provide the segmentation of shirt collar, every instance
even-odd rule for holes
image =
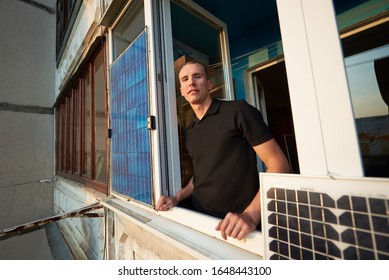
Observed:
[[[206,113],[200,121],[194,114],[194,116],[192,121],[192,125],[196,122],[198,123],[205,119],[207,116],[211,115],[216,114],[221,104],[221,101],[219,99],[215,98],[213,98],[209,108],[208,109]]]

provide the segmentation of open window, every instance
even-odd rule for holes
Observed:
[[[173,167],[170,177],[181,178],[178,180],[170,178],[170,182],[180,182],[180,184],[171,185],[168,191],[171,196],[180,190],[181,186],[185,186],[193,174],[191,168],[191,161],[189,156],[186,151],[183,141],[183,131],[190,123],[193,117],[193,111],[185,99],[181,96],[179,88],[178,73],[183,64],[189,61],[194,60],[201,62],[208,67],[209,76],[213,86],[211,93],[212,98],[226,99],[229,100],[234,96],[232,88],[231,75],[229,64],[229,55],[226,25],[203,9],[192,2],[188,1],[165,1],[166,10],[168,10],[170,15],[170,21],[164,25],[171,26],[171,29],[166,31],[171,37],[166,39],[167,58],[173,58],[173,60],[167,62],[168,67],[167,72],[174,73],[174,79],[169,80],[170,83],[169,88],[176,93],[170,103],[175,105],[175,108],[167,108],[166,111],[176,115],[172,115],[168,116],[172,123],[171,129],[177,131],[173,131],[172,135],[178,134],[178,139],[179,149],[172,147],[172,153],[179,153],[179,164]]]
[[[300,174],[298,159],[293,120],[286,73],[285,62],[282,57],[263,63],[247,71],[248,79],[252,84],[253,91],[249,93],[253,95],[251,99],[253,99],[256,107],[260,110],[275,139],[287,158],[291,169],[291,173]],[[259,166],[260,170],[264,171],[264,166]]]
[[[175,73],[182,64],[189,59],[198,60],[208,65],[214,86],[213,97],[224,99],[232,99],[233,94],[232,89],[231,67],[229,63],[229,55],[227,33],[225,24],[191,1],[176,1],[164,0],[159,10],[164,16],[156,15],[150,7],[157,3],[145,1],[133,1],[128,4],[122,14],[110,27],[112,42],[112,59],[109,69],[110,88],[111,144],[111,180],[112,192],[115,198],[125,200],[128,207],[135,205],[137,210],[142,209],[153,212],[152,207],[161,194],[173,195],[181,189],[184,181],[188,179],[190,170],[184,149],[179,145],[182,130],[190,121],[191,108],[184,102],[176,87]],[[157,214],[178,223],[179,228],[184,225],[210,236],[221,237],[214,229],[219,219],[186,209],[189,205],[182,205],[169,211],[161,211]],[[231,239],[226,241],[258,255],[261,248],[252,244],[260,244],[257,238],[258,233],[253,233],[254,237],[244,243]],[[152,117],[155,111],[155,129],[147,124],[148,117]],[[161,29],[156,27],[159,18]],[[157,141],[163,144],[158,146]]]
[[[110,67],[111,93],[111,127],[112,131],[111,140],[112,191],[118,195],[130,198],[151,206],[153,202],[153,188],[151,164],[151,145],[150,128],[148,121],[150,116],[149,109],[149,101],[150,84],[149,75],[149,61],[148,30],[145,26],[145,17],[143,1],[134,1],[112,31],[113,39],[113,61]]]

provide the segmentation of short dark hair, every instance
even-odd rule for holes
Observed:
[[[206,79],[209,80],[209,75],[208,66],[202,63],[195,60],[188,60],[190,61],[186,61],[183,65],[180,66],[178,73],[177,71],[177,76],[179,79],[179,74],[184,66],[188,65],[189,64],[197,64],[201,65],[204,71]]]

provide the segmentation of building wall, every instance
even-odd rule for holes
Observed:
[[[101,217],[88,218],[84,217],[78,218],[68,218],[57,222],[66,241],[69,245],[71,251],[75,259],[103,259],[104,249],[104,225],[103,210],[96,210],[95,213],[100,213]],[[58,177],[54,191],[54,211],[58,214],[70,212],[95,203],[99,200],[103,199],[104,196],[100,193],[82,185],[61,177]]]
[[[71,33],[55,72],[55,82],[56,86],[55,97],[57,97],[63,88],[78,69],[95,38],[101,32],[98,26],[98,22],[101,12],[100,1],[90,0],[82,3]],[[74,218],[61,220],[58,224],[65,239],[70,247],[75,259],[103,259],[104,231],[104,218]],[[102,199],[104,196],[100,193],[82,185],[61,177],[57,176],[57,180],[54,190],[54,210],[55,214],[60,214],[72,211],[97,202],[97,199]]]
[[[90,0],[82,3],[68,40],[61,58],[56,69],[55,75],[56,97],[66,84],[68,80],[78,68],[80,62],[85,57],[85,51],[87,51],[97,34],[102,29],[97,28],[99,19],[103,11],[101,10],[100,1]]]
[[[3,0],[0,3],[0,27],[2,25],[0,51],[0,155],[0,229],[5,228],[52,215],[52,195],[53,186],[50,182],[54,174],[54,117],[52,107],[54,99],[55,39],[55,0],[39,1],[53,10],[51,12],[21,1]]]

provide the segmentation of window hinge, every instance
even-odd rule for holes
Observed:
[[[108,130],[108,139],[111,139],[112,137],[112,130],[110,127]]]
[[[147,118],[147,126],[148,130],[155,130],[156,128],[156,117],[152,115],[149,115]]]

